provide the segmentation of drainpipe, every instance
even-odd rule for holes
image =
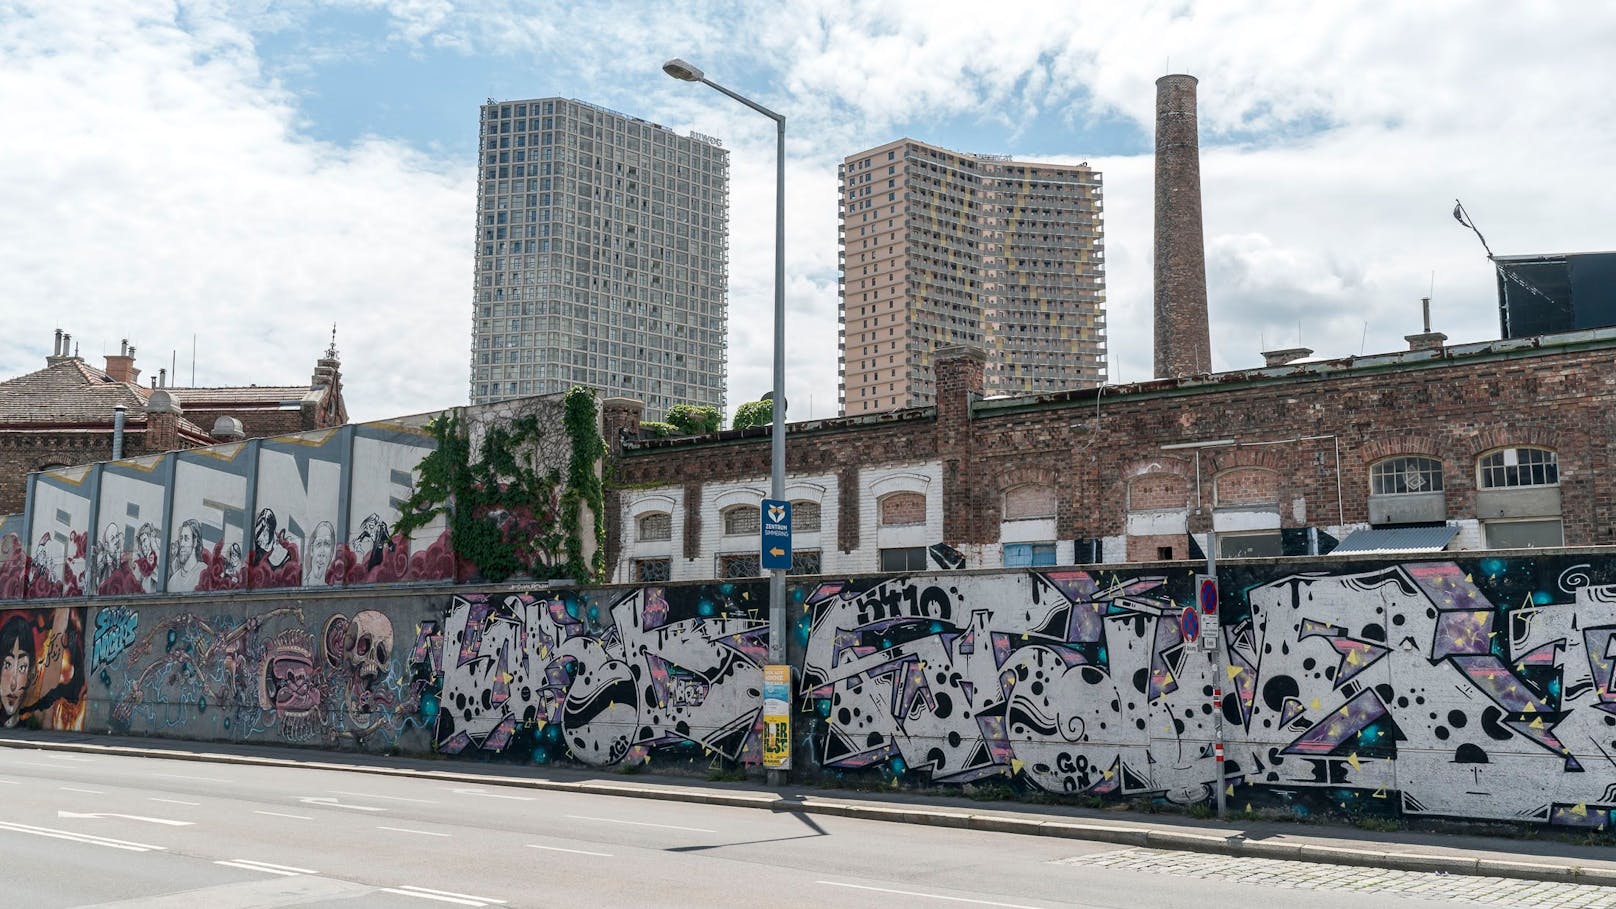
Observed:
[[[123,459],[123,453],[126,415],[126,406],[122,404],[114,405],[114,414],[112,448],[111,460],[117,461]]]

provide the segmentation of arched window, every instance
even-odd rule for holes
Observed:
[[[923,494],[915,492],[896,492],[888,495],[881,499],[879,505],[880,525],[887,526],[923,525],[926,520],[926,499]]]
[[[1482,489],[1491,489],[1558,485],[1557,453],[1546,449],[1522,447],[1502,449],[1482,456],[1478,462],[1479,484]]]
[[[1443,491],[1442,463],[1438,460],[1420,456],[1402,456],[1382,460],[1372,465],[1370,473],[1371,495],[1395,495],[1431,493]]]
[[[725,509],[722,513],[724,535],[729,536],[752,534],[757,535],[760,530],[760,516],[758,507],[749,505],[738,505]]]
[[[792,532],[813,533],[821,530],[821,507],[819,503],[805,500],[792,501]]]
[[[643,541],[666,541],[671,539],[671,514],[667,512],[650,512],[640,516],[637,520],[638,540]]]
[[[1003,512],[1003,521],[1026,520],[1054,517],[1056,513],[1056,495],[1053,487],[1034,483],[1026,483],[1011,488],[1004,493]]]

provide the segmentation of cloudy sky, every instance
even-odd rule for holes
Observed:
[[[1198,75],[1214,367],[1260,366],[1259,350],[1302,343],[1325,357],[1403,349],[1402,335],[1419,330],[1419,298],[1434,291],[1434,326],[1460,343],[1499,334],[1491,268],[1475,238],[1449,217],[1460,197],[1498,254],[1616,249],[1616,5],[1576,2],[1155,2],[831,0],[540,3],[505,0],[0,0],[0,377],[40,368],[56,326],[71,332],[92,363],[128,337],[149,374],[173,361],[182,384],[197,385],[304,383],[336,322],[351,416],[370,420],[464,403],[467,394],[478,106],[485,98],[576,97],[669,126],[720,137],[732,155],[729,409],[769,386],[773,139],[771,123],[703,87],[668,80],[659,64],[675,55],[788,116],[788,392],[794,420],[836,412],[836,163],[847,154],[903,135],[966,151],[1095,164],[1104,174],[1111,381],[1147,379],[1151,368],[1151,185],[1154,79],[1168,70]]]

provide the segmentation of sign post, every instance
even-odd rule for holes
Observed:
[[[1209,572],[1195,575],[1196,606],[1199,610],[1203,647],[1210,650],[1214,674],[1213,686],[1214,756],[1216,767],[1216,799],[1217,817],[1221,820],[1226,818],[1225,736],[1222,686],[1226,679],[1220,628],[1218,584],[1210,548],[1211,542],[1208,555]]]
[[[790,570],[792,561],[791,505],[789,501],[762,499],[760,511],[760,564],[762,571]]]
[[[791,765],[791,733],[790,724],[791,668],[789,664],[770,664],[763,667],[763,765],[768,770],[789,770]]]

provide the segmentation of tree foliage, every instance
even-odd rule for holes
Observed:
[[[687,435],[700,435],[719,431],[722,427],[722,413],[715,407],[708,405],[678,404],[669,409],[665,420],[674,427],[679,433]]]
[[[773,416],[772,401],[768,400],[759,400],[742,404],[737,408],[731,425],[731,429],[743,429],[755,426],[767,426],[772,425]]]

